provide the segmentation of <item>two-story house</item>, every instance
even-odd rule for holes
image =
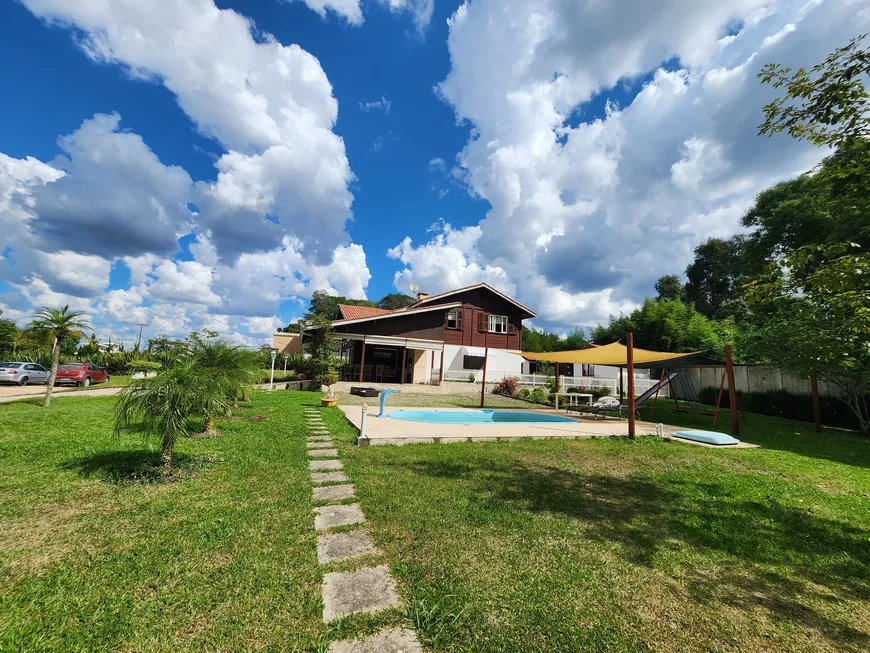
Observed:
[[[333,322],[336,337],[340,342],[341,380],[363,382],[414,383],[440,382],[446,374],[453,377],[479,374],[484,364],[484,354],[488,348],[487,378],[504,375],[519,375],[522,371],[522,320],[535,317],[535,312],[483,282],[475,285],[434,295],[419,293],[416,302],[405,308],[391,311],[373,308],[339,305],[340,318]]]

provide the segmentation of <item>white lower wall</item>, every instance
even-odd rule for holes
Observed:
[[[487,379],[500,378],[504,376],[514,376],[522,374],[522,370],[524,359],[516,352],[509,350],[491,348],[488,353],[487,366]],[[480,375],[482,370],[464,368],[464,356],[467,355],[465,347],[454,345],[444,344],[444,363],[445,371],[455,374],[459,373]]]

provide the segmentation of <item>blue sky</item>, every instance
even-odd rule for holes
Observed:
[[[539,310],[537,324],[564,332],[636,306],[660,274],[682,271],[699,241],[739,231],[739,219],[760,189],[811,168],[825,153],[783,138],[758,140],[754,129],[772,92],[756,83],[755,71],[768,60],[810,65],[867,26],[867,3],[742,0],[709,10],[686,0],[669,0],[655,9],[638,0],[617,3],[424,0],[159,1],[146,13],[132,0],[117,0],[94,10],[53,0],[25,0],[0,7],[0,83],[7,93],[0,133],[0,309],[22,322],[36,305],[68,303],[88,312],[103,337],[130,340],[143,320],[150,331],[177,334],[207,326],[259,345],[276,326],[299,316],[316,288],[373,299],[416,283],[431,292],[485,280]]]

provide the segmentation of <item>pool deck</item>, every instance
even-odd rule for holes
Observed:
[[[628,435],[628,425],[626,420],[595,420],[591,418],[577,419],[569,423],[523,423],[451,424],[416,422],[377,417],[378,407],[370,406],[367,418],[366,438],[360,441],[360,446],[447,443],[483,441],[487,442],[525,438],[538,439],[563,439],[600,438]],[[339,406],[351,422],[359,431],[361,420],[361,406]],[[636,431],[638,435],[655,435],[656,423],[637,421]],[[518,409],[523,412],[550,415],[565,415],[550,409]],[[456,408],[427,408],[426,411],[473,411],[478,409]],[[417,408],[397,406],[387,408],[386,413],[401,410],[421,410]],[[664,425],[665,433],[669,435],[682,428]],[[741,448],[754,445],[742,444],[719,446],[714,448]],[[702,444],[696,442],[678,439],[693,444]]]

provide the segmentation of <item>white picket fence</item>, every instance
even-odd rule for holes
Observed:
[[[590,390],[594,388],[607,390],[610,395],[619,395],[619,378],[575,377],[560,375],[559,380],[560,391],[566,391],[570,388],[574,388]],[[507,376],[517,378],[520,386],[528,388],[546,387],[547,381],[554,378],[543,375],[513,374],[503,371],[487,370],[486,377],[486,384],[497,383]],[[483,371],[471,372],[466,372],[451,370],[445,370],[443,380],[450,382],[470,382],[470,375],[474,375],[474,383],[479,385],[482,381]],[[658,383],[658,379],[635,378],[635,392],[638,396]],[[662,390],[661,396],[668,396],[667,387]],[[437,379],[439,370],[433,372],[433,379]]]

